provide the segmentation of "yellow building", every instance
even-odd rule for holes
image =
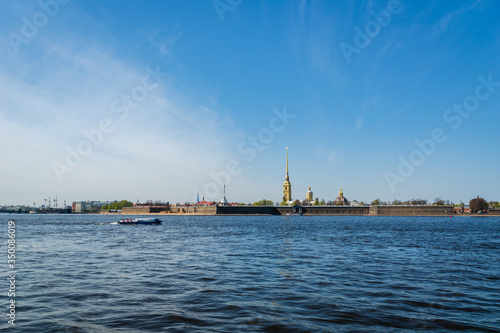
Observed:
[[[312,202],[313,200],[313,191],[312,193],[311,188],[310,185],[306,194],[306,199],[308,202]]]
[[[283,187],[283,201],[286,202],[291,202],[292,200],[291,184],[289,180],[288,163],[288,149],[286,146],[286,176],[285,181]]]

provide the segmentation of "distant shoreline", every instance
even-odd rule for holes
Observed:
[[[417,217],[432,216],[448,216],[446,217],[464,216],[491,217],[500,216],[500,209],[490,209],[486,214],[474,214],[463,212],[459,212],[453,205],[433,206],[316,206],[255,206],[251,205],[239,206],[216,205],[212,206],[143,206],[125,207],[119,211],[102,210],[99,212],[72,212],[68,210],[44,210],[36,212],[30,212],[30,215],[47,214],[69,215],[90,214],[124,216],[149,216],[153,215],[160,216],[269,216],[273,215],[280,216],[298,215],[311,216],[389,216],[404,217],[413,216]],[[10,215],[27,214],[28,211],[3,212]]]
[[[189,213],[140,213],[136,214],[124,213],[90,213],[69,213],[65,214],[55,213],[37,213],[33,214],[25,213],[0,213],[0,215],[18,216],[19,215],[65,215],[69,216],[82,215],[98,215],[127,216],[208,216],[271,216],[294,217],[287,215],[265,214],[211,214]],[[411,215],[384,215],[354,214],[305,214],[301,215],[307,217],[322,216],[357,216],[380,217],[499,217],[500,215],[496,214],[459,214],[443,215],[433,214]]]

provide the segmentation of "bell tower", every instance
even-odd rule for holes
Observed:
[[[310,185],[306,194],[306,199],[308,202],[312,202],[313,200],[313,191],[312,193],[311,188]]]
[[[286,147],[286,174],[285,181],[283,187],[283,200],[284,202],[288,202],[292,201],[291,186],[291,184],[289,180],[288,163],[288,147]]]

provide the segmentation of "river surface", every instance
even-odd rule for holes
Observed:
[[[83,215],[2,215],[0,217],[2,231],[1,290],[3,307],[0,331],[7,328],[8,283],[7,250],[7,221],[14,220],[16,230],[16,331],[23,332],[418,332],[500,332],[500,217],[373,217],[189,216],[162,216],[163,225],[117,225],[117,216]]]

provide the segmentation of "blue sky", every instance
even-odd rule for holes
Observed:
[[[83,200],[163,200],[173,202],[193,201],[198,191],[208,199],[220,200],[224,181],[228,201],[251,202],[265,198],[280,202],[285,172],[285,147],[289,148],[290,177],[293,198],[304,199],[309,185],[317,198],[333,200],[342,186],[346,198],[362,201],[422,198],[432,201],[438,197],[464,203],[478,194],[488,200],[500,200],[498,113],[500,109],[500,24],[498,20],[500,5],[497,1],[246,1],[47,1],[3,1],[0,26],[0,147],[2,154],[0,204],[40,204],[50,195],[69,202]]]

